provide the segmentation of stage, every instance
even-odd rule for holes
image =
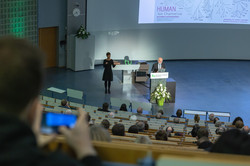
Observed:
[[[169,103],[165,104],[163,109],[166,116],[172,116],[178,108],[183,109],[188,109],[210,111],[231,112],[231,122],[236,116],[241,116],[246,124],[250,126],[250,61],[166,61],[166,67],[170,77],[176,80],[176,94],[175,103]],[[94,70],[75,72],[61,68],[53,68],[47,69],[45,84],[41,94],[51,96],[50,92],[46,91],[47,88],[52,86],[62,89],[70,88],[75,89],[82,90],[86,97],[85,103],[89,105],[97,106],[101,107],[103,102],[110,102],[110,97],[116,97],[141,102],[149,102],[149,97],[150,93],[149,86],[149,79],[147,83],[124,84],[121,83],[122,77],[122,71],[113,71],[114,77],[111,87],[111,94],[104,94],[104,83],[102,80],[103,69],[102,65],[97,65]],[[154,114],[159,108],[155,105],[153,105],[153,111],[149,114]],[[65,98],[65,96],[55,94],[54,97]],[[149,62],[151,70],[153,62]],[[223,119],[220,120],[227,121],[227,118]]]

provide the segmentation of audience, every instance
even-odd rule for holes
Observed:
[[[58,106],[66,109],[64,112],[66,114],[71,114],[72,112],[72,111],[69,105],[67,100],[65,99],[64,98],[61,102],[61,106]]]
[[[235,125],[237,121],[242,121],[244,127],[244,123],[242,118],[240,117],[236,117],[233,122],[232,125]]]
[[[92,140],[97,141],[111,142],[111,138],[109,132],[101,126],[97,125],[92,125],[90,128],[90,135]]]
[[[250,131],[249,127],[248,126],[244,126],[242,129],[243,132],[249,133]]]
[[[142,107],[138,107],[137,110],[137,114],[135,115],[139,116],[146,117],[143,113],[143,111]]]
[[[181,118],[182,114],[182,110],[180,109],[179,108],[176,112],[176,116],[174,115],[170,116],[172,117],[176,117]]]
[[[137,116],[136,115],[132,115],[130,118],[131,121],[136,121],[137,120]]]
[[[219,120],[217,120],[215,124],[215,127],[219,127],[222,126],[223,122],[222,122]]]
[[[25,40],[12,37],[4,37],[0,39],[0,77],[1,81],[0,88],[0,119],[1,123],[0,127],[1,153],[1,160],[0,165],[38,165],[42,166],[49,165],[62,165],[60,166],[74,165],[97,166],[102,164],[96,155],[96,152],[92,145],[89,133],[89,128],[86,119],[86,112],[82,111],[79,115],[75,126],[71,129],[64,127],[59,128],[60,133],[64,135],[66,141],[71,147],[75,153],[77,160],[74,159],[57,151],[52,153],[46,154],[40,149],[41,146],[45,146],[54,136],[48,136],[47,140],[40,139],[40,127],[43,107],[40,105],[39,94],[42,86],[44,71],[44,56],[39,49]]]
[[[213,113],[209,115],[209,119],[210,121],[214,121],[214,114]]]
[[[122,104],[120,108],[120,111],[127,111],[127,107],[126,104]]]
[[[139,130],[138,126],[134,125],[130,126],[130,128],[128,129],[128,133],[134,133],[138,134]]]
[[[209,148],[213,145],[210,141],[208,137],[209,135],[208,130],[205,128],[200,128],[197,133],[197,144],[199,149],[204,149],[209,150]]]
[[[216,134],[221,135],[228,130],[224,127],[218,127],[215,131]]]
[[[144,123],[145,125],[144,130],[149,130],[149,126],[146,120]]]
[[[236,129],[231,129],[222,134],[212,147],[211,150],[211,152],[222,153],[239,154],[246,155],[250,155],[250,135],[249,135],[246,133]]]
[[[101,122],[101,126],[108,130],[110,126],[110,122],[106,119],[105,119]]]
[[[244,121],[239,120],[237,122],[236,120],[235,127],[238,129],[242,129],[244,125],[243,122]]]
[[[164,113],[163,110],[159,110],[158,113],[160,113],[163,117]]]
[[[197,123],[199,123],[200,119],[200,116],[197,114],[195,114],[194,118],[194,122]]]
[[[107,109],[109,108],[109,104],[107,103],[103,103],[103,105],[101,109],[99,107],[98,111],[109,112],[111,112]]]
[[[161,113],[157,113],[156,115],[156,119],[161,119],[162,118],[162,114]]]
[[[166,129],[166,130],[168,137],[171,137],[171,133],[174,133],[174,128],[170,126],[169,125]]]
[[[115,124],[112,128],[112,134],[114,135],[121,136],[125,136],[125,128],[123,124],[119,123],[117,124]]]
[[[144,132],[145,127],[145,123],[142,121],[140,121],[136,123],[136,125],[138,128],[139,132]]]
[[[199,129],[200,129],[200,126],[197,124],[196,123],[193,127],[192,131],[191,132],[192,137],[196,137]]]
[[[221,120],[217,117],[215,117],[214,120],[213,124],[214,122],[214,124],[219,120]]]
[[[138,136],[135,141],[136,143],[143,144],[152,144],[152,143],[149,137],[147,136]]]
[[[155,136],[155,139],[158,140],[162,140],[167,141],[168,140],[168,136],[165,130],[158,130]]]

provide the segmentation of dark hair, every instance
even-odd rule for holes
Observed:
[[[135,125],[134,125],[130,126],[130,128],[128,130],[129,133],[137,133],[138,135],[139,130],[137,126]]]
[[[123,103],[120,108],[121,111],[127,111],[127,107],[126,104]]]
[[[195,123],[199,123],[200,119],[200,116],[197,114],[195,114],[194,119]]]
[[[61,101],[61,106],[66,106],[67,102],[67,101],[68,100],[64,99],[62,100]]]
[[[191,132],[192,137],[196,137],[197,135],[197,133],[200,128],[201,127],[197,124],[196,123],[193,127],[192,131]]]
[[[107,51],[106,55],[110,55],[112,53],[108,52]]]
[[[163,110],[159,110],[158,113],[161,113],[163,116],[164,114]]]
[[[200,128],[197,133],[198,140],[199,139],[203,137],[208,137],[209,135],[208,130],[205,128]]]
[[[107,103],[103,103],[102,109],[104,110],[108,110],[109,106],[109,104]]]
[[[43,66],[44,68],[44,56],[40,49],[32,44],[23,39],[16,38],[8,36],[10,37],[2,37],[0,40],[0,78],[1,82],[0,87],[0,108],[1,112],[6,112],[11,113],[15,115],[20,115],[29,102],[38,97],[40,90],[42,86],[44,73]]]
[[[110,126],[110,122],[106,119],[104,119],[101,123],[101,127],[102,125],[105,129],[109,129]]]
[[[168,136],[165,130],[161,130],[157,131],[157,132],[155,136],[155,139],[158,140],[163,140],[167,141],[168,140]]]
[[[221,153],[238,154],[250,155],[250,135],[249,135],[246,133],[236,129],[232,129],[223,133],[215,143],[212,147],[211,152]]]
[[[243,122],[243,119],[240,117],[236,117],[233,122],[232,125],[235,125],[238,120],[239,122],[239,120]]]
[[[215,125],[216,121],[220,120],[219,117],[215,117],[214,119],[214,123]]]
[[[179,108],[176,112],[177,117],[179,117],[179,119],[182,115],[182,110],[180,109]]]
[[[145,125],[144,130],[149,130],[149,126],[146,120],[144,123]]]
[[[244,125],[242,121],[241,120],[237,120],[239,121],[236,121],[235,126],[236,128],[241,129]]]
[[[117,124],[115,124],[112,128],[112,133],[113,135],[124,136],[125,134],[125,128],[123,124],[119,123]]]
[[[226,131],[228,130],[224,127],[218,127],[215,131],[216,134],[221,135]]]

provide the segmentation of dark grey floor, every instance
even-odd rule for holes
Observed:
[[[231,112],[232,117],[231,122],[236,116],[241,116],[247,125],[250,125],[250,61],[167,61],[167,70],[170,74],[170,77],[176,80],[177,87],[176,90],[176,104],[166,104],[164,108],[166,115],[172,115],[178,108],[185,109],[189,109],[213,111]],[[97,106],[101,106],[103,102],[109,102],[110,96],[144,102],[148,102],[149,96],[149,90],[147,87],[150,83],[142,84],[125,85],[121,84],[121,79],[122,75],[121,71],[113,71],[114,75],[114,81],[112,82],[111,95],[104,95],[104,88],[102,79],[103,67],[101,66],[96,66],[95,70],[76,72],[60,68],[55,68],[47,69],[47,74],[44,88],[41,93],[50,96],[52,94],[45,89],[51,86],[63,89],[70,88],[81,90],[83,90],[86,96],[86,104]],[[59,95],[54,96],[60,98],[65,98],[65,96]],[[153,66],[151,62],[149,66]],[[226,121],[228,119],[222,119]]]

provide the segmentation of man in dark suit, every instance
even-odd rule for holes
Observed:
[[[158,59],[158,62],[154,64],[153,65],[151,71],[152,72],[158,72],[158,71],[166,69],[165,63],[163,63],[163,60],[160,56]]]

